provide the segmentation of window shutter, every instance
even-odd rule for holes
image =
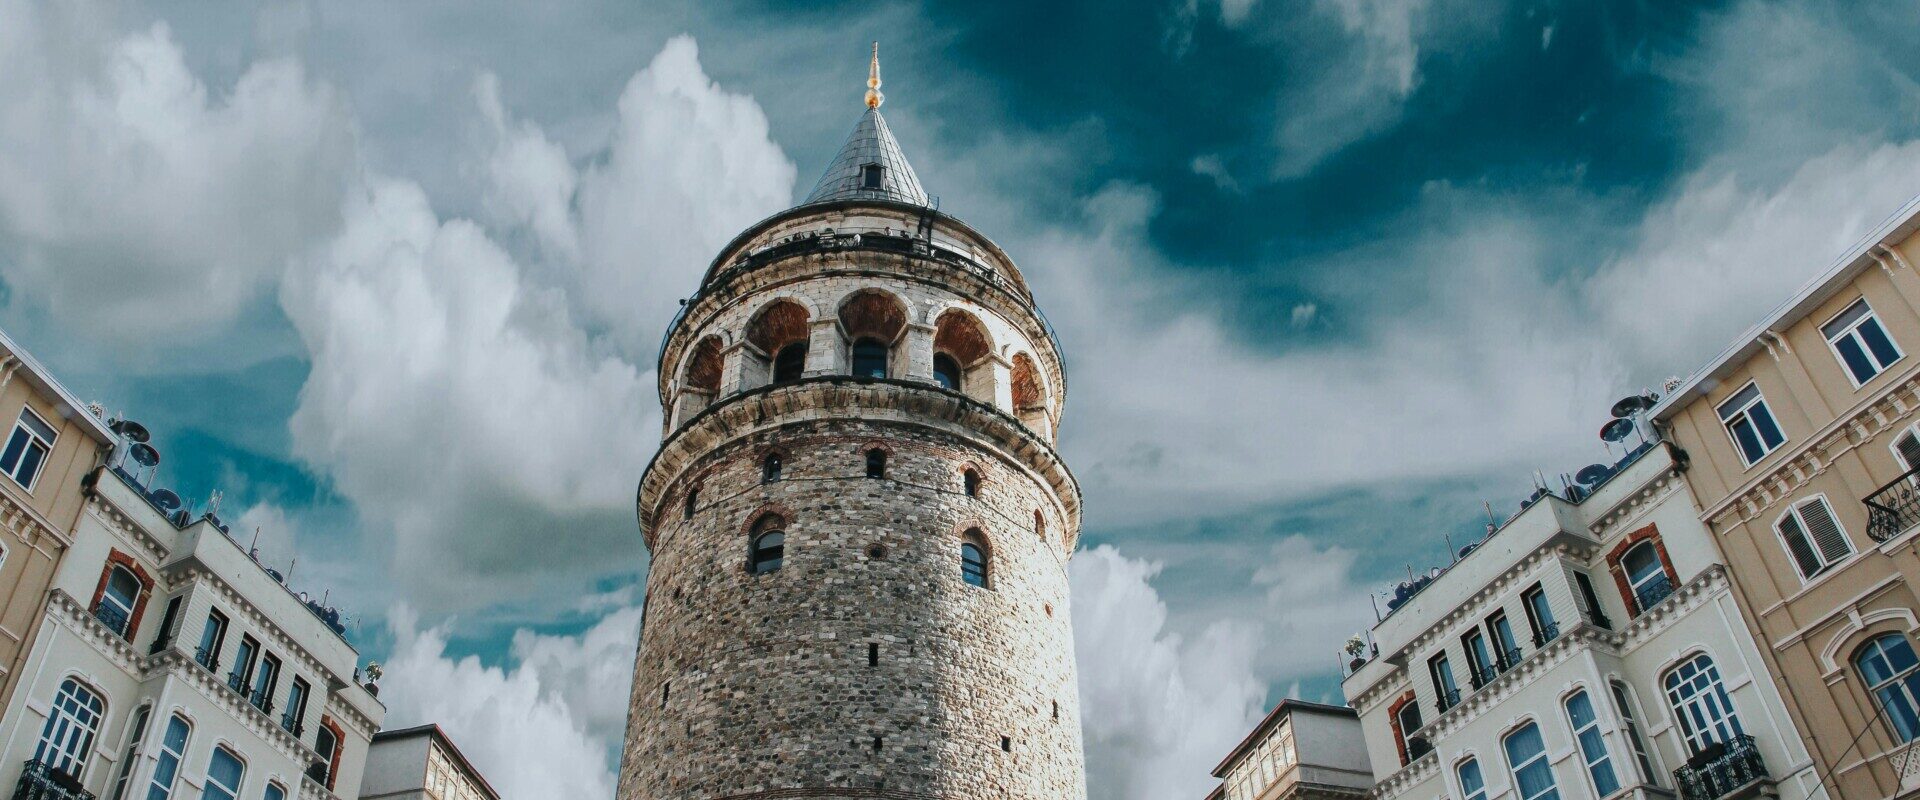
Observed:
[[[1920,468],[1920,438],[1916,438],[1912,432],[1908,432],[1901,435],[1896,441],[1895,447],[1905,467],[1909,470]]]
[[[1824,499],[1817,498],[1812,501],[1802,505],[1798,510],[1813,541],[1817,545],[1825,563],[1830,564],[1838,561],[1853,552],[1850,543],[1838,525]]]
[[[1822,566],[1803,530],[1798,519],[1792,512],[1780,519],[1778,531],[1796,562],[1803,577],[1810,577],[1819,572]]]

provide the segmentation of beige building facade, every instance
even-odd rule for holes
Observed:
[[[1920,737],[1920,681],[1914,639],[1920,635],[1920,551],[1920,321],[1920,199],[1904,207],[1660,403],[1652,416],[1690,456],[1689,482],[1707,528],[1726,555],[1744,612],[1832,796],[1858,799],[1914,796],[1920,788],[1920,763],[1911,744]]]
[[[0,709],[4,709],[19,683],[21,668],[36,638],[40,614],[61,559],[71,547],[74,526],[86,499],[82,479],[103,459],[115,443],[114,434],[12,338],[0,332],[0,420],[8,437],[0,443]]]

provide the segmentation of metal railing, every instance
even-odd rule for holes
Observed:
[[[272,715],[273,705],[271,693],[266,687],[260,687],[248,697],[248,701],[255,707],[265,714]]]
[[[1477,666],[1470,667],[1470,681],[1473,689],[1477,691],[1492,682],[1499,674],[1497,667],[1488,664],[1484,670]]]
[[[127,612],[111,605],[102,600],[92,610],[92,614],[95,619],[121,636],[125,636],[127,631],[130,618]]]
[[[230,690],[245,697],[248,693],[245,687],[245,676],[237,672],[232,672],[227,675],[226,684]]]
[[[1439,713],[1444,714],[1450,709],[1460,703],[1461,699],[1461,690],[1454,688],[1440,693],[1436,701],[1436,706]]]
[[[1524,658],[1520,647],[1516,646],[1500,653],[1497,660],[1496,669],[1498,673],[1503,674],[1517,667]]]
[[[1586,612],[1586,619],[1594,626],[1604,630],[1612,630],[1611,620],[1598,608],[1596,607]]]
[[[199,647],[195,649],[194,660],[208,671],[217,674],[219,665],[217,652],[208,649],[204,647]]]
[[[1643,613],[1664,600],[1673,593],[1675,588],[1670,577],[1663,573],[1658,575],[1635,591],[1635,598],[1639,611]]]
[[[1673,771],[1681,800],[1720,800],[1740,789],[1769,778],[1765,764],[1752,736],[1739,735],[1724,743],[1715,743],[1693,758],[1688,765]]]
[[[95,795],[85,791],[79,779],[36,759],[26,762],[11,800],[95,800]]]
[[[1549,620],[1541,624],[1539,630],[1534,634],[1533,643],[1537,649],[1558,638],[1561,633],[1557,622]]]
[[[1869,514],[1867,533],[1873,541],[1883,543],[1920,524],[1920,467],[1908,471],[1863,499]]]
[[[1417,761],[1434,751],[1434,746],[1424,737],[1416,736],[1406,738],[1407,756],[1409,763]]]
[[[303,722],[295,713],[296,709],[289,708],[282,716],[280,722],[282,728],[298,738],[304,734],[304,727]]]

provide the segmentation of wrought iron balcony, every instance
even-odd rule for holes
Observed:
[[[307,778],[322,786],[327,784],[329,765],[323,761],[312,761],[304,774]]]
[[[248,701],[254,706],[264,713],[271,715],[273,708],[273,704],[271,695],[265,687],[261,687],[248,697]]]
[[[1612,630],[1611,622],[1609,618],[1597,608],[1593,608],[1585,614],[1588,622],[1597,627],[1604,630]]]
[[[1521,649],[1517,646],[1504,651],[1499,654],[1496,666],[1497,671],[1502,674],[1515,668],[1523,658]]]
[[[1533,644],[1537,649],[1558,638],[1560,632],[1557,622],[1549,620],[1543,623],[1533,637]]]
[[[288,709],[286,713],[282,715],[280,722],[281,726],[297,738],[301,737],[304,732],[304,728],[303,721],[298,718],[295,714],[295,709]]]
[[[95,619],[118,634],[124,636],[128,628],[129,618],[127,612],[103,601],[94,606],[92,613]]]
[[[38,760],[27,761],[11,800],[95,800],[95,796],[85,791],[79,779]]]
[[[194,658],[196,662],[212,673],[218,674],[218,656],[217,652],[211,651],[204,647],[196,648]]]
[[[1885,542],[1920,524],[1920,468],[1908,471],[1863,499],[1869,514],[1867,533],[1875,542]]]
[[[1673,771],[1681,800],[1723,800],[1770,780],[1766,766],[1752,736],[1740,735],[1727,742],[1712,744],[1691,759],[1688,765]]]
[[[1444,714],[1450,709],[1460,703],[1461,697],[1461,693],[1459,689],[1455,688],[1440,693],[1436,701],[1436,706],[1439,713]]]
[[[1499,672],[1494,666],[1488,665],[1483,669],[1477,666],[1470,668],[1470,681],[1473,689],[1478,690],[1490,683],[1498,676]]]
[[[245,697],[248,693],[245,687],[245,676],[237,672],[232,672],[227,675],[226,684],[230,690]]]
[[[1658,575],[1638,588],[1635,593],[1636,604],[1642,613],[1664,600],[1674,592],[1674,586],[1670,578],[1663,573]]]

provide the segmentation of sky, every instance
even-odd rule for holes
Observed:
[[[1511,2],[1507,0],[1230,0],[604,3],[0,1],[0,324],[85,398],[155,430],[163,483],[218,510],[302,587],[345,607],[354,644],[385,665],[389,725],[439,722],[508,797],[611,797],[646,566],[631,497],[661,430],[654,371],[660,335],[718,247],[750,223],[798,201],[859,117],[869,42],[882,41],[889,124],[939,207],[995,238],[1021,266],[1064,347],[1071,383],[1059,444],[1086,491],[1083,546],[1070,567],[1091,797],[1127,800],[1202,797],[1212,765],[1283,695],[1339,702],[1336,648],[1374,619],[1369,593],[1447,559],[1448,546],[1514,509],[1534,481],[1609,457],[1594,435],[1615,399],[1693,371],[1920,189],[1920,12],[1903,2]]]

